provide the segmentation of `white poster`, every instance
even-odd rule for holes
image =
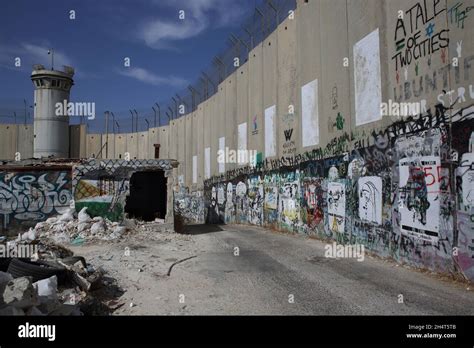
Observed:
[[[302,87],[302,147],[314,146],[319,144],[319,117],[318,94],[318,80],[316,79]]]
[[[247,192],[247,188],[245,183],[243,182],[239,182],[236,187],[236,196],[240,197],[241,198],[245,196]]]
[[[358,180],[359,212],[359,217],[361,220],[382,225],[382,179],[379,177],[362,177]]]
[[[271,157],[276,156],[276,153],[275,124],[276,106],[274,105],[265,110],[265,157]]]
[[[380,109],[382,100],[381,83],[380,49],[379,38],[379,29],[377,29],[369,34],[354,45],[353,49],[354,63],[355,102],[356,122],[356,126],[359,126],[377,121],[382,119],[381,111]]]
[[[225,192],[224,186],[219,186],[217,192],[217,202],[220,206],[221,205],[225,203]]]
[[[220,139],[219,137],[219,150],[221,153],[225,153],[225,137],[221,137]],[[225,171],[225,161],[219,161],[218,163],[219,169],[219,173],[224,173]]]
[[[330,230],[337,233],[343,233],[345,226],[345,214],[346,210],[345,205],[345,186],[343,183],[335,182],[328,182],[328,192],[327,201],[328,205],[329,229]]]
[[[206,147],[208,148],[205,148],[205,178],[208,179],[211,177],[211,163],[210,159],[211,155],[211,151],[210,147]]]
[[[243,123],[239,125],[238,126],[238,150],[247,150],[247,123]]]
[[[437,242],[439,236],[440,210],[440,200],[439,196],[440,188],[438,170],[441,166],[440,156],[425,156],[420,158],[410,159],[403,159],[399,161],[400,178],[399,187],[399,210],[401,218],[401,230],[403,234],[416,237],[428,241]]]
[[[198,174],[197,171],[198,173],[197,162],[197,156],[193,156],[193,184],[196,184],[198,179],[197,178]]]
[[[472,153],[467,153],[463,154],[462,158],[460,163],[462,164],[458,169],[459,172],[462,179],[462,191],[463,203],[465,206],[474,207],[474,170],[471,168],[474,168],[473,163],[474,165],[474,153],[470,152]]]

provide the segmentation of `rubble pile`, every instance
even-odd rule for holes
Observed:
[[[42,252],[37,254],[32,259],[11,259],[7,272],[0,272],[0,315],[31,316],[71,316],[84,314],[81,310],[81,305],[88,301],[92,292],[103,286],[102,279],[104,273],[101,269],[97,270],[87,264],[83,258],[71,256],[62,258],[58,257],[63,250],[59,246],[57,250],[46,250],[47,246],[42,245]]]
[[[115,240],[121,238],[128,228],[99,217],[91,219],[84,208],[75,219],[73,210],[69,210],[61,216],[51,218],[37,225],[13,240],[6,241],[4,250],[6,255],[0,258],[0,315],[34,316],[82,315],[93,309],[96,313],[98,307],[103,309],[103,314],[107,314],[107,308],[102,308],[94,293],[108,283],[104,279],[105,272],[101,269],[96,269],[80,256],[74,256],[73,252],[64,246],[68,244],[81,244],[86,241],[95,240]]]
[[[127,231],[127,227],[123,226],[116,222],[112,222],[101,217],[97,217],[91,218],[87,213],[87,208],[83,208],[77,215],[77,218],[74,217],[74,209],[69,210],[60,216],[50,218],[44,222],[40,222],[32,229],[20,236],[18,240],[34,240],[38,238],[45,239],[50,239],[59,244],[65,245],[70,244],[81,244],[87,241],[98,240],[106,241],[119,240]]]

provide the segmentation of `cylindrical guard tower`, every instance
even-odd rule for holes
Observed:
[[[47,70],[41,65],[35,65],[31,77],[35,87],[34,100],[34,157],[39,158],[46,157],[69,158],[69,117],[67,111],[67,105],[69,102],[70,90],[74,83],[72,78],[74,75],[74,69],[70,67],[65,67],[64,71]]]

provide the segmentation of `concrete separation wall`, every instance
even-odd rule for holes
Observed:
[[[162,127],[157,138],[149,133],[114,135],[115,157],[129,155],[130,159],[154,157],[153,142],[157,140],[164,150],[159,156],[179,160],[179,168],[173,170],[171,181],[175,197],[175,209],[191,221],[252,224],[313,235],[342,243],[362,243],[375,253],[417,266],[448,273],[458,273],[474,280],[474,185],[473,181],[474,145],[473,111],[474,105],[474,43],[471,37],[474,17],[468,10],[474,8],[474,1],[404,0],[399,1],[379,0],[298,0],[294,17],[288,16],[277,29],[249,53],[249,60],[217,86],[218,92],[199,106],[196,112],[172,121],[169,126]],[[228,157],[226,163],[218,163],[218,150],[246,149],[258,153],[257,167],[238,165]],[[12,157],[15,151],[16,130],[1,126],[2,154]],[[86,156],[103,158],[101,135],[87,135]]]

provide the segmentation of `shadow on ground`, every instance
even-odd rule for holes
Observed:
[[[200,235],[224,231],[220,226],[221,225],[209,224],[205,224],[201,225],[188,225],[184,226],[183,234],[192,235]]]

